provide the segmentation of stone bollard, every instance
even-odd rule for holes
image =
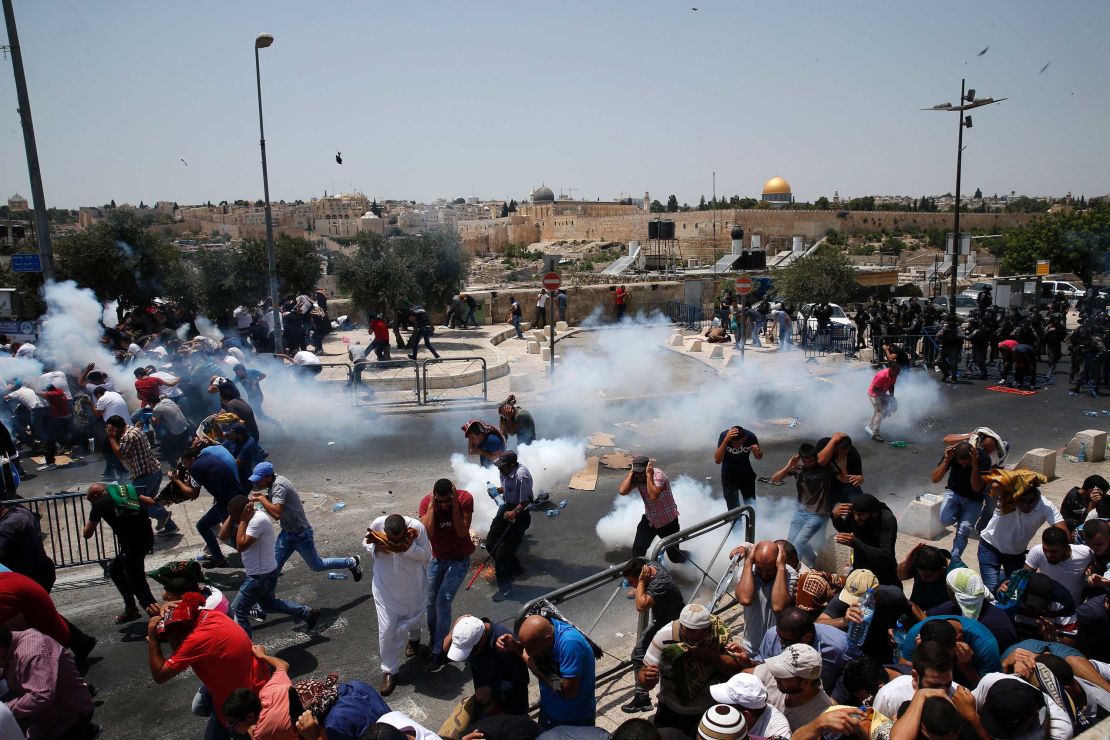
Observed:
[[[514,393],[529,392],[534,390],[534,385],[530,376],[526,375],[510,375],[509,380],[509,390]]]
[[[720,344],[715,344],[710,351],[709,358],[712,359],[723,359],[724,355],[724,347]]]
[[[835,542],[835,531],[817,553],[815,567],[819,570],[844,576],[848,575],[853,570],[853,547]]]
[[[550,362],[551,356],[551,352],[550,347],[546,346],[542,346],[540,351],[541,357],[541,361],[546,363]]]
[[[947,529],[940,521],[940,514],[943,501],[943,494],[934,494],[928,493],[920,495],[907,506],[899,520],[899,533],[931,540],[939,539],[947,533]]]
[[[568,330],[570,325],[565,321],[558,321],[556,324],[556,332],[564,332]]]
[[[1036,448],[1025,453],[1015,466],[1016,468],[1029,470],[1043,474],[1050,480],[1056,478],[1056,454],[1055,450],[1044,448]]]
[[[531,322],[523,321],[521,323],[521,332],[528,332],[531,328]]]
[[[857,356],[860,361],[871,363],[874,361],[874,349],[870,347],[865,347],[857,352]]]
[[[549,324],[544,327],[543,332],[546,339],[551,336],[553,331],[555,331],[554,327]]]
[[[701,339],[696,339],[691,342],[689,349],[688,347],[688,352],[694,353],[702,351],[702,343],[703,343]]]
[[[1100,462],[1105,460],[1107,440],[1107,432],[1099,430],[1090,429],[1079,432],[1069,441],[1063,453],[1073,457],[1078,456],[1081,448],[1085,447],[1087,462]]]
[[[684,342],[684,338],[682,332],[674,332],[671,336],[668,342],[669,346],[682,346]]]
[[[527,352],[530,354],[540,354],[540,346],[539,342],[533,341],[529,341],[527,345]]]
[[[536,329],[532,331],[532,334],[534,341],[541,343],[545,342],[547,340],[547,336],[545,332],[541,329]]]

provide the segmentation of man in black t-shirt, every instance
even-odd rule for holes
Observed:
[[[862,485],[864,481],[861,456],[854,446],[850,437],[842,434],[834,448],[833,461],[837,468],[837,476],[833,483],[833,504],[852,503],[862,492]],[[830,441],[831,437],[826,437],[819,440],[816,445],[818,450],[823,450]]]
[[[513,635],[510,630],[485,618],[464,615],[458,618],[442,644],[443,653],[452,661],[466,661],[471,671],[475,691],[474,697],[480,717],[501,714],[526,715],[528,711],[529,670],[520,656],[514,652],[498,649],[497,643],[500,638]]]
[[[645,558],[635,557],[626,564],[622,573],[634,591],[636,608],[639,613],[650,609],[651,622],[633,650],[631,658],[634,666],[634,675],[639,675],[648,646],[660,628],[677,619],[685,605],[684,597],[667,570],[657,563],[649,563]],[[653,707],[648,691],[638,685],[630,702],[620,708],[626,713],[650,711]]]
[[[1100,508],[1105,509],[1103,500],[1110,491],[1110,487],[1104,477],[1099,475],[1091,475],[1086,478],[1080,486],[1074,487],[1065,494],[1060,507],[1061,513],[1064,517],[1065,522],[1073,533],[1084,520],[1092,509]]]
[[[118,545],[118,554],[108,564],[108,573],[123,598],[126,610],[115,618],[116,624],[122,624],[140,619],[145,613],[145,609],[156,602],[146,580],[145,557],[153,545],[153,532],[145,506],[153,499],[143,496],[144,501],[132,510],[117,505],[102,482],[89,486],[86,496],[91,505],[88,520],[84,525],[83,536],[89,540],[95,533],[100,522],[105,521],[114,532]]]
[[[959,558],[966,546],[971,532],[982,514],[986,494],[990,486],[980,475],[990,471],[991,463],[989,454],[980,447],[974,447],[966,440],[946,448],[944,455],[932,474],[932,482],[937,483],[947,474],[945,496],[940,515],[940,522],[946,526],[956,524],[956,531],[951,553],[953,558]]]
[[[31,578],[48,592],[52,589],[55,581],[55,564],[45,552],[38,515],[21,506],[0,503],[0,563],[12,571]]]
[[[714,457],[715,462],[721,466],[721,479],[726,508],[730,510],[739,507],[741,494],[745,505],[754,505],[756,476],[750,461],[750,455],[754,455],[757,460],[762,459],[762,452],[757,435],[736,424],[720,434]]]

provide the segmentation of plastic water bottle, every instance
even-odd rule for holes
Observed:
[[[1094,417],[1099,416],[1099,412],[1097,411],[1085,411],[1082,413],[1086,416],[1090,417]]]
[[[492,500],[500,507],[506,505],[503,497],[496,486],[492,484],[487,484],[487,493]]]
[[[327,576],[329,580],[347,580],[349,576],[345,573],[335,572],[328,572]]]
[[[546,512],[547,517],[555,517],[559,516],[561,510],[557,509],[553,509]]]
[[[908,443],[905,441],[900,440],[896,441],[890,443],[890,447],[895,448],[906,448]]]
[[[1077,458],[1078,462],[1087,462],[1087,454],[1086,447],[1085,443],[1081,443],[1081,446]]]
[[[338,501],[333,507],[332,512],[336,512],[340,511],[345,508],[347,504],[342,501]]]
[[[898,620],[892,634],[894,642],[894,658],[895,662],[899,661],[902,657],[910,657],[902,655],[902,648],[903,642],[907,635],[907,631],[902,620]]]
[[[559,508],[561,509],[565,509],[569,503],[568,500],[561,500],[559,504]]]
[[[867,636],[875,611],[876,600],[874,589],[869,589],[861,598],[858,605],[863,614],[863,623],[849,622],[847,637],[849,642],[857,647],[861,646]]]

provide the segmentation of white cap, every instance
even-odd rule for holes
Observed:
[[[714,701],[723,704],[742,707],[749,710],[761,709],[766,706],[768,697],[766,688],[762,681],[750,673],[737,673],[726,682],[710,686],[710,694]]]
[[[451,661],[465,661],[483,637],[485,629],[485,624],[481,619],[471,616],[461,617],[452,630],[451,645],[447,653],[447,658]]]

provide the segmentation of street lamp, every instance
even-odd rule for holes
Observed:
[[[284,354],[283,330],[277,283],[271,208],[268,185],[268,176],[262,105],[259,58],[259,50],[271,46],[274,40],[272,35],[264,33],[256,37],[254,48],[260,136],[260,143],[264,193],[264,212],[266,231],[267,257],[274,339],[274,354]]]
[[[959,115],[956,179],[954,230],[949,302],[949,317],[956,319],[957,272],[961,238],[960,231],[960,201],[962,158],[962,140],[964,127],[972,128],[972,118],[963,114],[968,110],[999,102],[1007,98],[976,98],[974,89],[966,90],[966,79],[961,79],[960,105],[954,106],[950,103],[943,103],[924,110],[941,111],[958,111]]]

